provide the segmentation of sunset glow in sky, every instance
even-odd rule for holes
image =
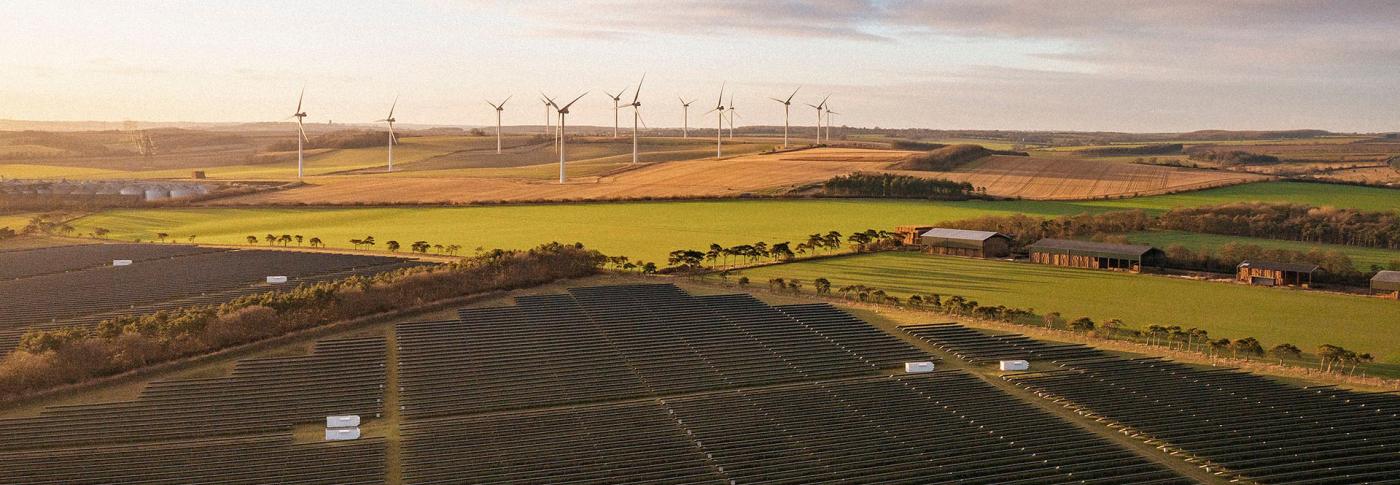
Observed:
[[[771,100],[801,86],[796,102],[813,102],[830,93],[838,124],[890,127],[1152,131],[1313,128],[1347,131],[1400,130],[1400,2],[1116,2],[833,1],[820,3],[719,1],[642,2],[621,0],[577,2],[5,2],[0,31],[0,120],[278,121],[290,114],[304,83],[311,122],[368,122],[383,117],[395,95],[401,96],[397,119],[412,124],[493,124],[494,112],[483,100],[515,95],[505,114],[505,124],[542,124],[538,92],[569,97],[592,91],[572,112],[570,124],[612,124],[610,101],[601,93],[632,85],[646,71],[642,111],[650,126],[680,126],[679,97],[700,98],[690,124],[702,124],[699,113],[711,108],[722,81],[735,93],[741,124],[781,124],[782,107]],[[812,124],[811,108],[793,109],[794,124]]]

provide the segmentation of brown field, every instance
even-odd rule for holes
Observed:
[[[975,187],[985,187],[988,194],[993,196],[1045,200],[1064,200],[1121,197],[1156,194],[1237,184],[1266,179],[1263,175],[1114,162],[1090,159],[1054,158],[1010,156],[991,156],[970,163],[951,172],[898,172],[912,175],[933,176],[972,183]]]
[[[278,192],[263,193],[220,200],[213,203],[231,205],[302,204],[464,203],[490,201],[512,201],[735,196],[747,193],[771,193],[861,170],[881,170],[914,152],[836,148],[823,148],[765,155],[745,155],[717,160],[701,159],[645,164],[636,169],[616,171],[608,174],[573,177],[563,186],[550,181],[493,177],[323,177],[306,186]]]

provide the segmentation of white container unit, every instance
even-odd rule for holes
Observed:
[[[282,284],[288,281],[288,276],[266,276],[266,282],[270,284]]]
[[[326,428],[343,428],[358,427],[361,421],[359,415],[344,415],[340,416],[326,416]]]
[[[325,441],[331,441],[355,440],[360,437],[360,430],[357,426],[350,428],[327,428],[325,431]]]
[[[928,373],[934,371],[935,367],[933,362],[925,361],[919,362],[907,362],[903,365],[906,373]]]
[[[1024,371],[1029,369],[1029,362],[1025,360],[1003,360],[999,362],[999,369],[1002,371]]]
[[[112,261],[112,266],[128,266],[132,265],[133,261],[128,259],[117,259]]]

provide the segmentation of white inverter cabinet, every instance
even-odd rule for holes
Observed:
[[[999,362],[999,369],[1002,371],[1021,371],[1028,370],[1029,366],[1029,362],[1025,360],[1003,360]]]
[[[925,361],[919,362],[905,362],[904,367],[906,373],[926,373],[933,372],[935,367],[933,362]]]

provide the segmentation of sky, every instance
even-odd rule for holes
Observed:
[[[0,24],[0,119],[56,121],[117,120],[220,122],[281,121],[291,114],[303,86],[308,122],[370,122],[384,117],[397,95],[400,123],[455,125],[494,124],[494,111],[485,103],[512,96],[502,119],[505,124],[542,124],[546,115],[539,94],[570,98],[588,92],[571,110],[569,124],[612,125],[612,102],[604,93],[634,87],[644,73],[642,117],[650,127],[681,126],[680,98],[699,99],[691,108],[690,126],[711,126],[721,84],[734,99],[741,124],[782,124],[783,106],[769,98],[797,92],[790,117],[794,126],[814,123],[813,105],[829,94],[837,125],[908,128],[1164,132],[1203,129],[1321,129],[1369,132],[1400,131],[1400,2],[1357,0],[1339,2],[1154,0],[864,1],[611,0],[567,2],[526,1],[280,2],[129,1],[87,2],[9,0]]]

